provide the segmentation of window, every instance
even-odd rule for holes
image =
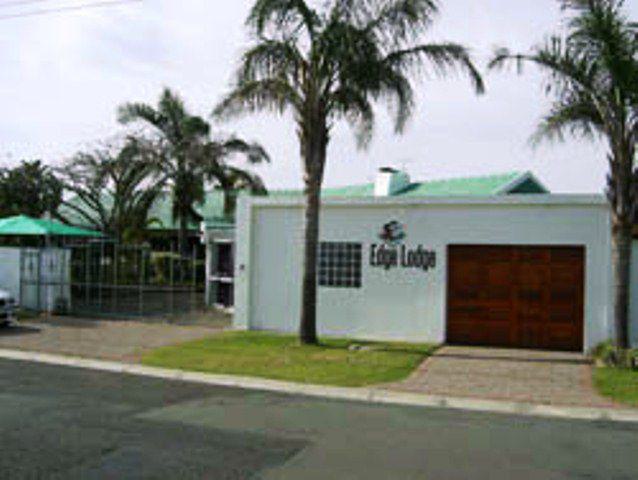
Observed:
[[[330,242],[321,242],[319,250],[318,280],[319,286],[325,287],[344,288],[361,288],[362,280],[362,244],[356,243]]]

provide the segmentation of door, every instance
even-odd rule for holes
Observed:
[[[448,343],[458,344],[557,350],[579,351],[583,349],[584,297],[584,271],[585,251],[583,247],[528,246],[450,246],[448,252],[448,306],[447,339]]]

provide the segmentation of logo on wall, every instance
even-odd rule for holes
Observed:
[[[407,236],[405,226],[397,221],[392,221],[383,225],[378,237],[384,244],[372,244],[370,248],[370,266],[375,267],[382,268],[387,271],[395,268],[414,269],[419,269],[426,272],[436,267],[436,252],[421,245],[411,248],[403,243]]]
[[[397,221],[391,221],[383,226],[382,230],[379,235],[379,237],[382,241],[388,245],[396,246],[397,245],[406,238],[405,228],[402,224]]]

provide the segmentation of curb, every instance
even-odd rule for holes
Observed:
[[[328,399],[405,406],[440,408],[478,412],[579,420],[633,423],[638,423],[638,409],[613,409],[540,405],[492,400],[448,397],[392,391],[375,388],[353,388],[312,385],[248,377],[210,374],[168,369],[116,362],[33,352],[0,349],[0,359],[38,363],[125,374],[168,380],[174,380],[209,385],[323,398]]]

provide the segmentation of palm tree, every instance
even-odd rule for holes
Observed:
[[[618,348],[628,348],[628,310],[632,233],[633,223],[636,217],[637,182],[634,167],[636,141],[638,134],[638,24],[630,21],[623,12],[623,0],[563,0],[563,7],[571,13],[567,26],[568,30],[565,36],[553,35],[543,44],[534,48],[527,54],[513,54],[505,49],[499,50],[491,63],[492,69],[513,62],[520,67],[525,63],[535,64],[548,75],[547,92],[554,100],[550,110],[540,123],[533,138],[536,142],[545,139],[563,141],[567,134],[580,138],[603,138],[609,149],[607,159],[610,169],[608,177],[608,196],[612,207],[614,251],[613,256],[615,284],[615,341]]]
[[[205,200],[205,181],[207,173],[212,169],[211,164],[223,165],[225,158],[237,153],[246,155],[252,163],[268,160],[264,150],[256,144],[251,144],[235,138],[224,141],[214,142],[209,139],[211,127],[203,118],[189,113],[180,97],[169,89],[164,89],[157,107],[141,103],[128,103],[119,108],[119,119],[121,123],[141,122],[152,128],[158,135],[161,152],[157,152],[158,169],[167,175],[172,185],[173,201],[173,218],[179,222],[178,246],[181,256],[188,257],[188,230],[190,224],[203,220],[194,207]]]
[[[300,338],[303,344],[317,343],[316,322],[316,271],[321,191],[332,127],[343,118],[354,127],[359,146],[366,147],[373,134],[374,119],[373,102],[381,99],[390,102],[397,134],[403,131],[415,105],[410,75],[443,75],[459,71],[469,75],[477,92],[484,91],[482,79],[472,62],[466,48],[456,43],[419,43],[438,12],[438,3],[434,0],[329,0],[317,9],[305,0],[256,0],[246,22],[257,42],[244,53],[233,90],[217,107],[215,113],[224,117],[265,110],[281,113],[290,109],[296,122],[304,174],[305,211],[304,228],[305,235]]]
[[[152,158],[136,138],[128,138],[122,147],[112,145],[89,153],[79,153],[58,170],[65,189],[74,195],[63,201],[59,214],[65,221],[89,226],[111,236],[119,241],[142,238],[145,229],[151,221],[149,214],[156,199],[161,192],[165,182],[157,173]]]
[[[227,139],[205,143],[202,153],[203,159],[201,163],[205,179],[213,185],[220,188],[224,195],[224,216],[228,219],[233,217],[235,210],[237,192],[247,191],[259,195],[267,195],[267,190],[262,179],[253,172],[234,166],[228,162],[228,158],[242,153],[247,159],[249,164],[256,164],[271,160],[268,154],[258,143],[250,143],[234,137]]]
[[[203,118],[189,114],[182,100],[171,90],[165,88],[156,107],[142,103],[129,103],[121,106],[118,111],[119,121],[124,124],[135,122],[142,122],[151,127],[158,133],[163,149],[163,154],[158,156],[161,161],[160,169],[171,179],[173,194],[173,218],[179,222],[178,249],[183,256],[188,256],[188,227],[191,222],[200,222],[201,218],[194,208],[194,204],[203,202],[205,193],[203,182],[197,171],[193,150],[208,137],[210,130],[209,124]]]

